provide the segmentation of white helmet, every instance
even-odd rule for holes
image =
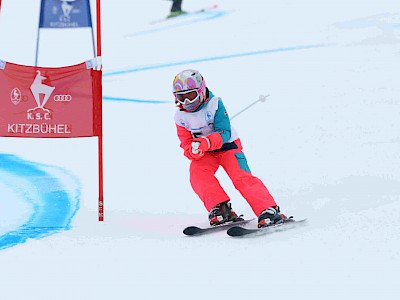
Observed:
[[[206,98],[206,84],[201,74],[196,70],[184,70],[175,76],[173,83],[173,93],[175,97],[175,101],[177,105],[185,110],[190,111],[194,111],[203,103]]]

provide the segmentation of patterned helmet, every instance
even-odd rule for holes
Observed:
[[[173,93],[175,97],[176,101],[175,101],[178,106],[188,111],[194,111],[203,103],[206,98],[206,84],[201,74],[196,70],[184,70],[175,76],[173,83]],[[192,101],[178,101],[178,95],[187,94],[185,93],[196,91],[197,97]]]

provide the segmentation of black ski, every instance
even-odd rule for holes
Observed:
[[[249,219],[245,220],[241,219],[239,220],[230,222],[210,227],[202,228],[195,226],[190,226],[184,229],[183,232],[186,235],[190,236],[199,235],[216,232],[223,230],[229,229],[233,226],[244,225],[250,222],[255,219]]]
[[[292,228],[302,223],[305,223],[307,219],[298,220],[298,221],[293,219],[293,217],[290,217],[281,223],[274,225],[269,226],[267,227],[250,229],[239,226],[235,226],[241,224],[236,224],[227,230],[227,234],[232,237],[239,237],[247,235],[258,235],[275,232],[282,231]]]
[[[214,5],[196,10],[187,12],[187,13],[176,15],[178,16],[168,17],[167,17],[150,22],[150,25],[152,25],[164,22],[170,20],[175,19],[179,17],[184,16],[198,14],[218,8],[218,5],[216,4]]]

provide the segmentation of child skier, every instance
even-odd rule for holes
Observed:
[[[286,218],[280,211],[274,199],[260,179],[252,175],[243,152],[241,142],[235,129],[230,125],[230,121],[221,98],[214,96],[208,88],[201,74],[195,70],[184,70],[175,76],[173,83],[173,92],[178,109],[175,114],[175,121],[180,142],[180,146],[184,151],[184,155],[191,161],[190,168],[190,182],[194,191],[203,202],[209,213],[209,221],[211,226],[241,219],[232,209],[229,197],[223,189],[215,176],[217,169],[222,166],[232,181],[235,187],[247,201],[258,218],[258,227],[264,227],[281,222]]]

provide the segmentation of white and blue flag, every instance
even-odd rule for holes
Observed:
[[[71,28],[88,27],[92,27],[92,23],[90,7],[89,0],[42,0],[41,3],[40,19],[39,24],[39,28]]]

